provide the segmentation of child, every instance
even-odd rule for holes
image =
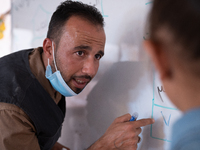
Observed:
[[[146,48],[146,50],[150,56],[156,68],[159,73],[160,77],[166,92],[168,96],[175,105],[184,113],[182,118],[179,119],[174,125],[172,133],[172,139],[171,150],[195,150],[200,149],[200,0],[154,0],[152,9],[150,13],[149,22],[149,30],[150,36],[148,40],[146,40],[144,44]]]

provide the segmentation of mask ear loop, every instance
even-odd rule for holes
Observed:
[[[48,67],[49,65],[49,57],[48,59]]]
[[[52,44],[53,54],[54,61],[56,72],[57,70],[57,68],[55,60],[54,49],[53,41],[52,40]]]

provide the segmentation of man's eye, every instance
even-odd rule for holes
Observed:
[[[100,54],[96,54],[95,57],[96,59],[100,60],[102,56]]]
[[[84,52],[83,51],[79,51],[75,53],[78,55],[81,56],[85,55],[84,54]]]

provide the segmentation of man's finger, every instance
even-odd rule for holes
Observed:
[[[139,128],[140,127],[152,124],[156,121],[155,120],[151,118],[147,118],[149,119],[143,119],[131,122],[133,123],[135,128]]]

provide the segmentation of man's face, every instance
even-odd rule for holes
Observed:
[[[57,67],[65,81],[72,90],[76,93],[80,93],[83,89],[91,80],[96,74],[98,70],[99,65],[99,61],[104,54],[105,38],[105,33],[103,28],[99,26],[96,26],[81,18],[76,16],[72,16],[66,23],[58,46],[56,44],[55,53],[55,59]],[[55,69],[55,68],[52,62],[51,66]]]

